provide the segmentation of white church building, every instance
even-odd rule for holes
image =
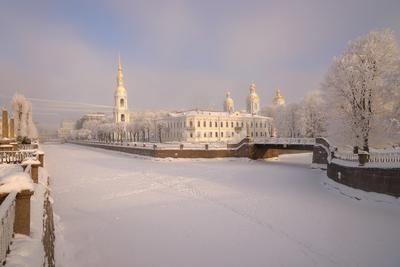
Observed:
[[[267,137],[273,135],[272,118],[259,115],[260,109],[260,99],[256,92],[256,84],[252,82],[249,88],[249,93],[246,103],[247,109],[245,112],[235,111],[234,102],[229,92],[226,93],[226,98],[223,104],[223,111],[193,110],[178,112],[171,112],[153,119],[153,126],[151,130],[151,140],[154,141],[162,140],[164,142],[221,142],[238,142],[246,137]],[[114,95],[114,102],[113,119],[114,123],[135,123],[135,121],[130,121],[130,114],[128,106],[128,100],[127,91],[124,85],[123,78],[123,72],[120,57],[118,61],[117,84]],[[160,132],[159,125],[163,125]]]
[[[247,99],[247,108],[246,112],[235,111],[234,102],[229,92],[226,94],[226,98],[223,105],[224,111],[191,110],[187,111],[170,113],[157,123],[162,123],[166,126],[162,132],[162,140],[169,142],[177,141],[184,142],[230,142],[234,143],[239,141],[246,137],[266,137],[271,136],[273,132],[272,125],[272,118],[259,115],[260,107],[260,99],[256,92],[256,84],[252,82],[249,89],[250,93]]]

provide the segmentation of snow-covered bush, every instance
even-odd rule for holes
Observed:
[[[38,137],[37,129],[33,121],[32,116],[32,107],[30,102],[22,95],[17,93],[13,96],[12,101],[13,114],[16,136],[21,140],[25,138],[33,139]]]

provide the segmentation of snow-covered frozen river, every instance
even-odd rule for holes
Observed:
[[[59,216],[56,248],[57,266],[275,266],[400,266],[400,204],[382,204],[356,200],[328,188],[321,183],[322,171],[310,169],[311,154],[281,156],[279,161],[253,161],[246,159],[227,159],[177,160],[147,158],[103,150],[70,145],[45,145],[46,166],[51,174],[55,213]]]

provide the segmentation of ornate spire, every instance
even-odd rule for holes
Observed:
[[[123,74],[121,61],[120,54],[118,54],[118,66],[117,81],[117,85],[118,87],[122,87],[124,86],[123,81]]]
[[[273,104],[276,105],[281,106],[285,104],[285,99],[281,94],[280,88],[277,88],[274,99],[273,100]]]
[[[231,97],[231,95],[229,91],[227,91],[226,94],[226,98],[224,104],[224,111],[226,112],[233,113],[234,111],[234,101]]]
[[[256,85],[254,81],[254,79],[251,83],[250,87],[249,90],[250,88],[250,93],[255,93],[256,91]]]

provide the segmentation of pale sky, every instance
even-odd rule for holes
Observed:
[[[171,110],[199,107],[221,109],[225,91],[230,90],[237,109],[243,109],[250,82],[255,80],[262,107],[270,104],[276,87],[280,87],[288,102],[298,101],[308,92],[318,88],[334,56],[339,56],[349,41],[372,30],[378,30],[389,27],[400,37],[400,1],[344,1],[148,1],[90,1],[80,0],[58,1],[33,1],[5,0],[0,2],[0,105],[8,105],[11,97],[17,91],[30,98],[56,100],[61,102],[33,101],[34,119],[41,125],[55,125],[65,118],[77,118],[87,111],[106,110],[97,105],[111,106],[113,102],[118,52],[121,53],[130,109],[134,111],[149,110]],[[94,104],[93,106],[68,104],[64,101]]]

